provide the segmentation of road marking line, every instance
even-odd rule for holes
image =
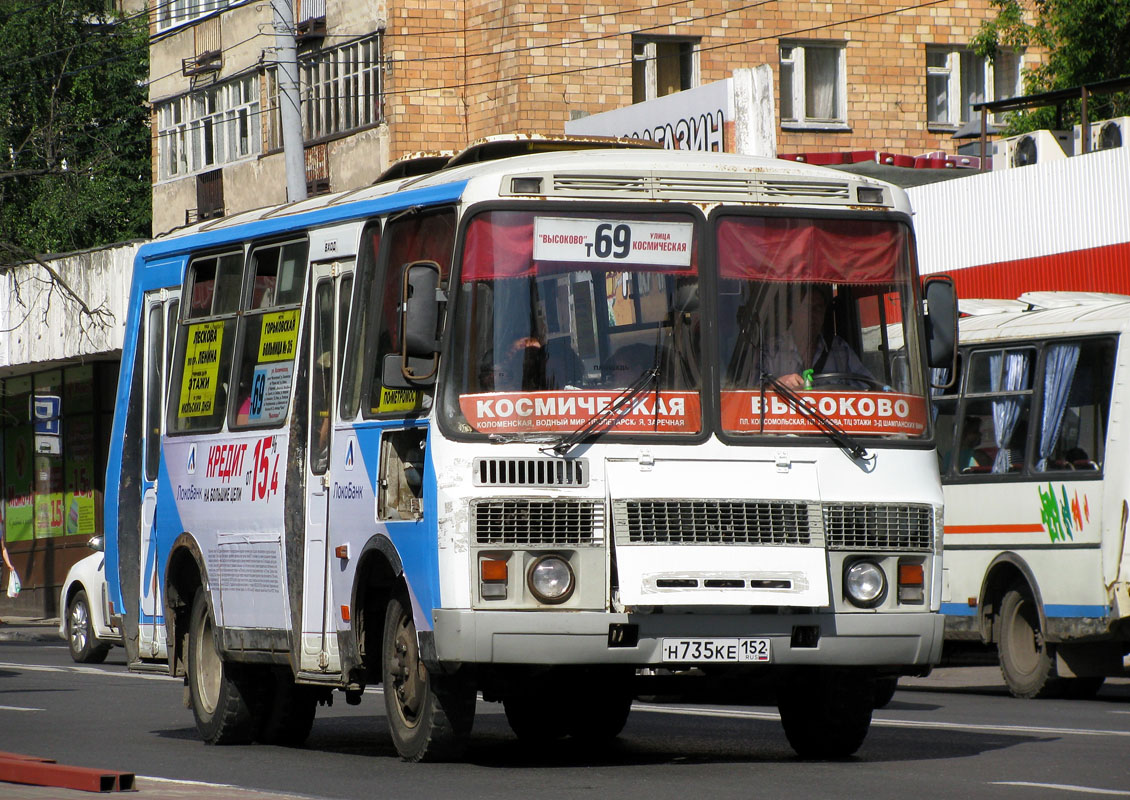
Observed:
[[[0,711],[9,711],[32,712],[41,712],[46,710],[42,708],[21,707],[15,706],[6,706],[0,705]]]
[[[119,672],[108,669],[104,669],[76,665],[59,667],[10,662],[0,662],[0,668],[9,668],[37,672],[60,673],[74,673],[81,674],[169,681],[167,680],[175,680],[182,683],[183,678],[173,678],[167,675],[147,673]]]
[[[990,784],[997,785],[1053,789],[1070,792],[1118,796],[1130,796],[1130,791],[1105,789],[1072,785],[1043,783],[1019,781],[997,781]]]
[[[994,732],[1059,735],[1105,736],[1130,737],[1130,731],[1118,730],[1086,729],[1010,725],[995,725],[873,718],[871,725],[885,727],[948,730],[968,730]],[[746,718],[770,720],[780,720],[779,714],[770,712],[712,709],[704,709],[636,703],[632,708],[650,712],[726,718]]]
[[[137,775],[136,779],[149,782],[207,788],[232,790],[250,795],[257,794],[268,794],[276,798],[291,800],[326,800],[318,796],[285,792],[281,793],[274,790],[261,789],[229,784],[207,782],[192,780],[173,779],[153,776],[145,776]]]

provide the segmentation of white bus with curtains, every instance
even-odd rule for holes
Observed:
[[[184,675],[198,731],[210,743],[303,741],[319,701],[335,690],[360,703],[366,686],[381,684],[390,733],[401,756],[410,760],[453,757],[470,737],[477,698],[501,702],[516,736],[545,741],[568,735],[593,742],[619,735],[647,672],[679,679],[694,672],[774,681],[787,739],[805,757],[854,753],[868,731],[876,682],[929,669],[941,649],[941,494],[929,402],[928,367],[950,363],[956,315],[950,284],[918,281],[909,206],[902,190],[870,179],[794,163],[717,154],[667,152],[623,144],[506,137],[477,144],[433,173],[401,176],[361,190],[209,221],[142,247],[136,264],[107,485],[108,570],[132,665]]]

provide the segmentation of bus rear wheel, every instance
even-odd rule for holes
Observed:
[[[251,741],[253,730],[253,688],[241,672],[241,666],[224,662],[216,645],[214,628],[210,615],[204,588],[199,588],[194,598],[190,619],[188,651],[188,689],[197,729],[205,743],[218,745],[247,743]]]
[[[815,668],[797,671],[784,679],[778,689],[778,704],[782,725],[789,743],[800,757],[808,759],[836,759],[850,757],[860,748],[869,730],[875,696],[875,676],[866,670],[844,670]]]
[[[1054,655],[1044,638],[1036,605],[1028,588],[1022,584],[1014,584],[1003,596],[1001,603],[1001,620],[997,645],[1002,675],[1011,694],[1020,698],[1048,697],[1059,693],[1062,687],[1054,675]]]
[[[388,725],[395,748],[403,760],[412,762],[453,760],[461,756],[467,745],[473,723],[476,696],[474,685],[460,676],[432,676],[420,657],[418,641],[410,604],[406,599],[394,597],[389,603],[386,614],[382,650],[382,680]]]

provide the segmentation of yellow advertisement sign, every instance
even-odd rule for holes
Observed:
[[[392,389],[382,386],[378,406],[372,410],[376,413],[384,413],[398,411],[414,411],[420,407],[421,395],[420,390],[404,389]]]
[[[224,323],[217,321],[197,323],[189,326],[185,357],[185,363],[178,409],[178,417],[208,416],[213,415],[218,384],[218,375]]]
[[[260,363],[295,359],[297,345],[299,313],[298,309],[265,314],[262,319],[262,324],[258,359]]]

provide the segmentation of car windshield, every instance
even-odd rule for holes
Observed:
[[[742,435],[815,433],[818,429],[810,415],[798,412],[796,402],[802,402],[849,434],[920,436],[926,433],[928,418],[916,315],[909,232],[901,223],[884,220],[809,219],[720,215],[716,217],[718,272],[718,346],[721,424],[726,433]]]
[[[598,433],[653,435],[698,433],[703,427],[700,399],[701,361],[698,292],[698,224],[691,214],[604,212],[497,210],[477,214],[467,225],[458,282],[453,289],[455,335],[442,411],[455,429],[465,433],[565,435],[581,428],[630,388],[648,384],[603,423]]]

